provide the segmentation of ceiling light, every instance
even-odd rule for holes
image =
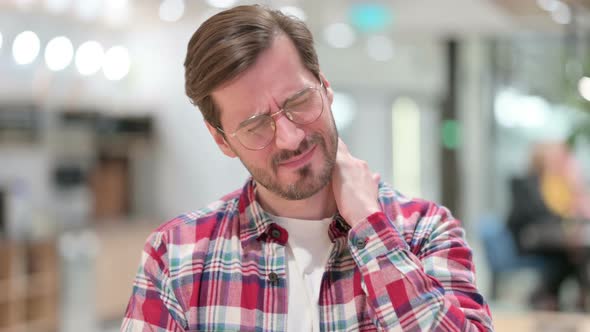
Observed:
[[[352,24],[361,31],[370,32],[377,32],[382,31],[387,27],[393,23],[393,15],[389,7],[383,4],[371,3],[359,3],[350,6],[349,12],[349,16]]]
[[[103,48],[98,42],[94,41],[88,41],[79,46],[76,52],[75,61],[76,66],[80,74],[86,76],[91,75],[99,71],[103,64],[104,52]]]
[[[159,16],[162,21],[169,22],[175,22],[179,20],[183,16],[185,9],[185,5],[184,0],[164,0],[161,4],[159,8]]]
[[[79,18],[85,21],[91,21],[96,19],[101,13],[102,8],[102,4],[101,0],[78,0],[76,7],[76,13]]]
[[[53,39],[47,44],[45,51],[45,60],[47,65],[50,70],[55,71],[59,71],[64,69],[71,63],[73,56],[73,46],[70,40],[64,36],[60,36]]]
[[[537,0],[537,5],[538,3],[539,7],[546,11],[551,12],[557,9],[557,8],[559,1],[557,0]]]
[[[38,55],[40,50],[40,41],[38,37],[34,32],[30,31],[24,31],[16,36],[13,45],[12,49],[14,58],[17,63],[23,65],[32,63]]]
[[[109,80],[120,80],[125,77],[128,73],[130,68],[130,63],[129,54],[127,49],[121,46],[116,46],[109,49],[105,54],[103,65],[103,70],[105,77]]]
[[[553,20],[557,23],[562,24],[569,24],[571,21],[571,12],[570,7],[566,4],[562,2],[558,2],[557,7],[554,11],[551,12],[551,16]]]
[[[47,10],[51,13],[55,14],[59,14],[65,12],[71,4],[71,0],[45,0],[45,6]]]
[[[237,1],[235,0],[208,0],[205,2],[211,6],[217,8],[228,8],[234,5]]]
[[[323,34],[324,38],[329,45],[335,48],[346,48],[351,47],[354,42],[356,38],[355,32],[351,26],[347,24],[343,23],[335,23],[326,27]]]
[[[127,22],[129,17],[129,0],[108,0],[103,2],[105,3],[104,12],[105,18],[107,23],[113,25],[120,25]]]

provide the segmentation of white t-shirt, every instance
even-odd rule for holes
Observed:
[[[327,231],[333,218],[328,218],[321,220],[304,220],[273,216],[271,215],[272,219],[279,225],[288,231],[289,236],[286,250],[287,254],[288,286],[288,298],[287,331],[310,331],[319,332],[319,308],[318,304],[321,284],[326,264],[333,246]]]

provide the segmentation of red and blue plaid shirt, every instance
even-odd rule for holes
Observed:
[[[334,244],[322,280],[318,303],[321,331],[491,331],[492,327],[490,309],[476,289],[471,251],[466,243],[460,222],[452,217],[447,209],[423,200],[409,200],[385,185],[381,183],[379,193],[382,212],[376,213],[351,228],[337,215],[329,228],[329,235]],[[205,209],[178,217],[162,225],[151,234],[145,246],[121,331],[286,331],[288,305],[286,244],[289,234],[273,222],[256,201],[254,192],[255,182],[250,179],[243,189],[232,193]]]

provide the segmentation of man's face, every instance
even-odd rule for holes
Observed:
[[[282,34],[277,36],[271,47],[259,55],[254,65],[235,79],[215,90],[212,95],[221,112],[222,129],[228,134],[225,139],[212,127],[208,126],[217,143],[226,155],[239,158],[257,182],[270,191],[283,198],[294,200],[308,198],[322,189],[330,182],[332,170],[335,162],[338,136],[330,108],[333,98],[333,93],[327,81],[322,78],[326,88],[320,87],[320,82],[301,62],[295,47],[288,37]],[[257,114],[266,114],[278,112],[287,98],[307,87],[319,87],[323,103],[323,112],[317,120],[307,125],[298,125],[290,121],[284,113],[274,117],[276,124],[275,136],[269,145],[260,150],[248,150],[236,138],[231,136],[245,120]]]

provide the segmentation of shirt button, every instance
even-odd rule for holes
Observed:
[[[274,283],[278,281],[278,276],[275,272],[271,272],[270,274],[269,272],[268,278],[271,283]]]
[[[355,244],[358,250],[359,249],[364,249],[367,243],[367,240],[365,239],[357,239]]]
[[[271,232],[271,237],[273,237],[275,239],[279,239],[281,235],[281,231],[277,229],[272,229]]]

